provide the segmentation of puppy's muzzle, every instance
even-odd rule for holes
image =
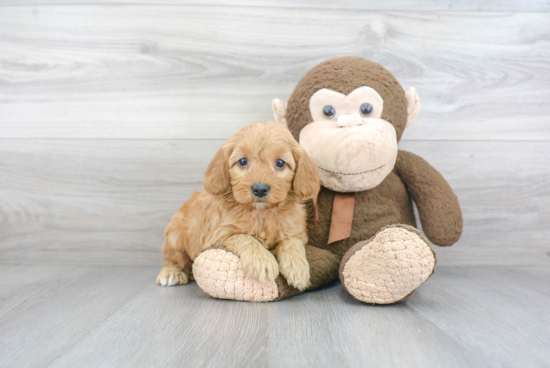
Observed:
[[[268,194],[269,190],[270,189],[268,185],[264,183],[257,183],[252,186],[252,192],[254,195],[255,196],[260,198],[264,197]]]

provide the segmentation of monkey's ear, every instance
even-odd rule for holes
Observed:
[[[287,103],[279,99],[274,99],[272,103],[272,107],[275,123],[279,124],[288,129],[287,121],[286,119],[286,115]]]
[[[406,126],[407,128],[413,124],[420,112],[420,108],[421,108],[419,96],[415,88],[411,86],[405,95],[407,103],[407,112],[408,114]]]
[[[319,176],[318,169],[316,165],[307,154],[303,148],[296,143],[294,150],[294,156],[296,163],[295,173],[293,181],[292,188],[295,194],[302,202],[312,198],[317,195],[320,189]]]
[[[214,196],[222,195],[230,191],[231,187],[228,160],[229,155],[226,152],[226,145],[223,145],[217,152],[214,158],[210,163],[205,173],[204,187],[207,193]]]

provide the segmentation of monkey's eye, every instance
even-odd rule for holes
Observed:
[[[243,167],[247,166],[247,159],[245,158],[243,158],[238,161],[238,162],[241,167]]]
[[[369,116],[371,113],[372,115],[373,107],[372,105],[368,103],[365,103],[360,106],[360,107],[361,114],[364,116]]]
[[[284,168],[286,164],[283,160],[279,159],[278,159],[276,163],[276,167],[279,168]]]
[[[328,105],[323,108],[323,112],[324,116],[330,119],[330,118],[334,117],[335,113],[335,109],[331,106]]]

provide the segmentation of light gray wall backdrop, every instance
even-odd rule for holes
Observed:
[[[550,264],[550,3],[546,1],[391,1],[207,1],[203,2],[128,0],[97,1],[41,0],[0,0],[0,263],[34,263],[160,265],[163,230],[172,215],[194,191],[202,189],[203,172],[219,146],[245,124],[272,119],[270,104],[273,98],[287,99],[301,76],[320,61],[337,56],[356,55],[377,61],[393,72],[405,89],[416,86],[422,102],[422,112],[413,126],[405,132],[400,147],[421,155],[445,175],[459,197],[465,218],[464,236],[454,247],[438,250],[440,265],[490,265]]]

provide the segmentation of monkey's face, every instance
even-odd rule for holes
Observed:
[[[310,112],[313,120],[302,129],[299,136],[300,143],[319,168],[320,181],[322,185],[330,189],[341,192],[350,192],[366,190],[378,186],[393,169],[397,156],[397,143],[396,130],[392,124],[381,118],[384,105],[384,101],[378,92],[370,87],[364,86],[356,89],[347,95],[324,88],[314,93],[310,100]]]
[[[420,111],[420,102],[415,89],[411,88],[405,93],[393,75],[380,65],[364,59],[355,57],[343,57],[326,61],[311,69],[298,83],[287,104],[279,100],[273,102],[274,119],[281,124],[286,125],[318,167],[321,184],[327,188],[340,192],[352,192],[372,189],[381,183],[393,170],[398,152],[397,144],[405,128],[412,124]]]

